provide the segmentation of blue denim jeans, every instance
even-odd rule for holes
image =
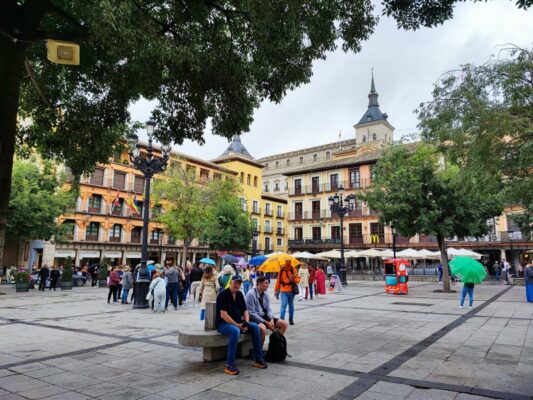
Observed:
[[[460,305],[463,306],[464,304],[465,298],[468,293],[469,299],[469,306],[472,307],[473,303],[474,288],[472,287],[469,288],[469,287],[464,286],[462,292],[461,297],[461,301]]]
[[[129,290],[130,289],[123,289],[122,291],[122,295],[121,300],[123,303],[127,303],[128,296]]]
[[[293,321],[294,313],[294,299],[295,295],[293,293],[289,292],[281,292],[281,300],[280,319],[285,319],[285,315],[287,306],[288,304],[289,310],[289,319]]]
[[[178,283],[168,283],[166,288],[166,292],[165,309],[168,307],[169,300],[171,299],[174,306],[175,307],[177,307],[178,301]]]
[[[222,322],[217,329],[219,333],[228,336],[228,347],[226,364],[229,366],[236,366],[236,356],[238,340],[241,333],[239,328],[234,325]],[[248,325],[248,331],[252,336],[253,348],[255,360],[258,361],[264,362],[264,358],[259,327],[256,323],[250,322]]]
[[[248,280],[244,281],[243,284],[244,294],[246,295],[250,289],[250,281]]]
[[[309,283],[309,295],[311,300],[313,299],[314,285],[312,282],[310,285]]]
[[[500,276],[500,271],[496,271],[495,276],[497,282],[499,282]]]

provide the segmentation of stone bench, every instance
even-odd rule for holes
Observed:
[[[184,328],[179,330],[177,336],[177,340],[180,345],[194,347],[203,347],[203,360],[206,362],[225,360],[227,355],[228,342],[228,338],[217,331],[215,327],[216,309],[216,305],[214,302],[206,303],[205,318],[205,325],[204,329],[192,328]],[[244,334],[239,337],[237,352],[237,357],[248,357],[253,346],[252,343],[251,335]]]

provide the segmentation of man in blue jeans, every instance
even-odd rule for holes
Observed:
[[[224,372],[230,375],[238,375],[239,371],[236,365],[236,355],[239,336],[243,333],[250,333],[252,337],[255,359],[254,367],[262,369],[267,368],[262,348],[260,330],[257,324],[249,321],[249,314],[246,307],[244,296],[240,290],[242,278],[236,274],[232,279],[229,288],[224,290],[217,296],[216,307],[216,324],[218,332],[224,335],[228,336],[228,348],[226,366]]]

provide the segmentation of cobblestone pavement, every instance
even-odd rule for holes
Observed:
[[[458,309],[459,293],[445,294],[433,292],[439,287],[433,283],[411,283],[408,296],[386,295],[380,282],[351,282],[344,292],[309,301],[296,301],[295,325],[287,333],[290,357],[284,364],[270,364],[267,370],[254,369],[250,360],[238,360],[241,375],[230,376],[223,373],[223,363],[203,363],[199,349],[180,347],[176,341],[176,331],[183,326],[203,327],[198,317],[199,309],[189,305],[163,314],[153,314],[147,310],[132,310],[130,306],[106,303],[107,290],[87,287],[75,288],[71,291],[17,293],[6,285],[0,286],[0,399],[147,399],[310,399],[482,399],[486,398],[533,399],[533,305],[525,302],[524,287],[476,285],[474,310]],[[279,312],[279,302],[273,299],[273,310]]]

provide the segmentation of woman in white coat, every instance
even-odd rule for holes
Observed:
[[[166,288],[166,283],[162,276],[163,272],[158,269],[155,273],[149,288],[149,291],[147,297],[147,301],[152,295],[154,299],[154,312],[165,312]]]
[[[303,300],[304,295],[306,300],[307,300],[309,284],[309,278],[310,276],[309,271],[306,264],[301,264],[299,271],[300,280],[299,285],[299,301]]]

